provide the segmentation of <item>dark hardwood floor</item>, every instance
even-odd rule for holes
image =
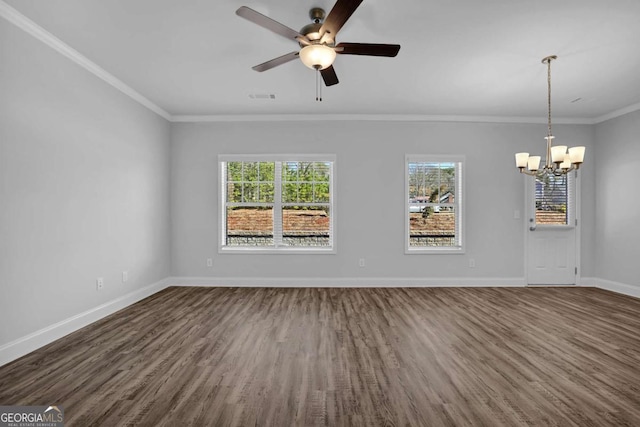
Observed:
[[[0,405],[63,405],[67,426],[167,425],[258,426],[320,425],[465,426],[640,426],[640,300],[590,288],[257,289],[251,288],[180,288],[172,287],[0,368]]]

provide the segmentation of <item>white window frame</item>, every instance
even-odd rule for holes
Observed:
[[[404,205],[405,227],[405,254],[465,254],[465,238],[464,234],[465,226],[465,216],[464,212],[465,204],[465,175],[464,170],[465,160],[465,156],[461,155],[439,155],[417,154],[405,154],[405,182]],[[454,202],[453,204],[456,217],[456,239],[458,244],[454,246],[424,247],[410,246],[410,210],[409,195],[410,191],[409,168],[409,164],[414,162],[423,163],[456,163],[456,189]],[[425,205],[430,206],[432,202]]]
[[[336,239],[335,235],[336,225],[336,154],[223,154],[219,154],[218,158],[219,178],[220,182],[218,186],[220,194],[219,203],[219,238],[218,253],[254,254],[275,253],[320,254],[336,254]],[[226,239],[227,190],[226,181],[226,169],[222,163],[235,162],[276,162],[274,186],[273,218],[274,246],[226,246]],[[309,206],[320,205],[324,206],[328,204],[330,212],[329,221],[329,246],[323,247],[304,247],[283,245],[277,235],[282,236],[282,207],[291,204]],[[330,163],[329,195],[330,199],[328,203],[286,203],[282,201],[281,164],[287,162],[326,162]]]

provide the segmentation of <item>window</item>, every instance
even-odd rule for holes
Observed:
[[[453,157],[446,156],[406,155],[405,195],[406,223],[406,253],[463,253],[462,222],[462,174],[463,158],[459,156]]]
[[[222,208],[221,213],[221,250],[287,251],[333,252],[334,245],[333,170],[336,156],[318,155],[280,156],[262,155],[256,156],[220,156]]]
[[[574,225],[573,212],[574,214],[574,183],[575,179],[573,173],[559,176],[547,175],[535,178],[535,224],[540,225]]]

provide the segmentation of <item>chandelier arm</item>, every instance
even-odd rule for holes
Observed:
[[[536,176],[540,173],[537,171],[530,171],[523,167],[522,167],[520,168],[519,169],[520,173],[531,176]]]
[[[566,175],[572,171],[576,170],[577,168],[576,166],[572,164],[570,168],[564,169],[556,169],[552,170],[553,175],[558,177],[564,175]]]
[[[523,167],[518,168],[520,173],[531,176],[535,176],[539,177],[547,174],[551,174],[555,176],[560,176],[565,175],[572,171],[579,169],[579,164],[572,164],[570,168],[567,169],[563,169],[551,167],[546,167],[546,166],[539,170],[533,171],[528,170],[527,168]]]

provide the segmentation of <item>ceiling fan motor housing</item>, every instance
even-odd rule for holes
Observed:
[[[312,24],[305,25],[300,31],[300,33],[306,36],[311,42],[318,41],[320,40],[320,35],[319,31],[323,24],[319,23],[310,23]]]
[[[325,16],[325,11],[321,8],[318,7],[310,9],[309,14],[310,19],[315,23],[320,23],[324,20]]]
[[[312,23],[304,26],[300,31],[301,34],[305,35],[312,44],[316,44],[313,42],[320,42],[321,38],[320,30],[322,27],[325,16],[325,11],[321,8],[316,7],[309,10],[309,16],[312,21]],[[333,47],[334,43],[333,37],[326,36],[323,43]],[[301,42],[300,45],[302,47],[304,46]]]

